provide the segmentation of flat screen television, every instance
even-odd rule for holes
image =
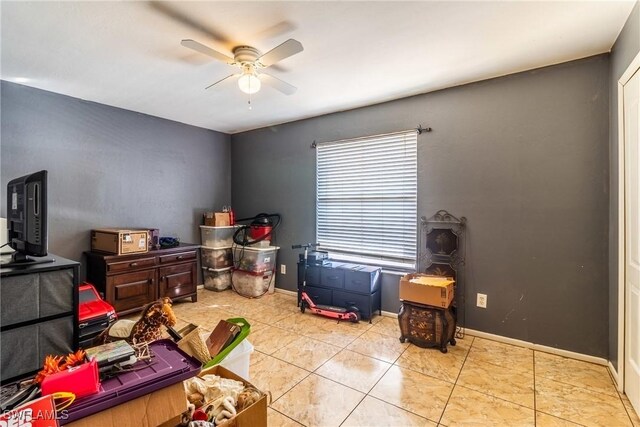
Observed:
[[[42,170],[10,181],[7,186],[7,213],[8,245],[15,251],[11,256],[10,260],[2,260],[2,266],[28,265],[36,263],[54,261],[50,259],[35,259],[30,257],[46,257],[48,249],[47,220],[47,170]]]

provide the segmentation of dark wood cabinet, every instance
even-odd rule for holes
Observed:
[[[106,254],[98,252],[86,252],[87,260],[87,280],[95,285],[99,291],[103,293],[107,301],[112,304],[119,315],[123,315],[140,310],[148,303],[165,296],[175,299],[190,297],[193,302],[197,302],[197,262],[199,245],[189,244],[182,244],[178,247],[151,251],[142,254],[118,255]]]
[[[451,307],[447,308],[442,308],[420,304],[413,302],[403,301],[402,305],[399,312],[398,319],[401,332],[400,342],[404,342],[407,340],[420,347],[439,347],[443,353],[447,353],[447,343],[455,345],[456,318]]]
[[[197,271],[195,262],[182,262],[184,263],[159,268],[158,272],[159,276],[159,289],[160,295],[172,297],[172,299],[194,294],[196,291]]]

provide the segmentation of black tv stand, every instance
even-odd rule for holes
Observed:
[[[51,257],[35,257],[28,256],[20,252],[15,252],[10,255],[3,255],[0,259],[0,266],[3,268],[16,268],[25,267],[37,264],[53,262],[56,260]]]

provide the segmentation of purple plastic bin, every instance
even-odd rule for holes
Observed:
[[[181,351],[173,341],[165,339],[153,342],[149,346],[153,358],[147,361],[140,361],[131,366],[134,372],[125,372],[115,377],[109,378],[101,383],[100,392],[77,400],[67,409],[68,418],[63,421],[66,424],[158,390],[195,376],[200,372],[201,362]]]

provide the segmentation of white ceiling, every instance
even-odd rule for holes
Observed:
[[[424,1],[404,2],[390,1],[358,2],[337,1],[263,2],[49,2],[1,1],[1,78],[10,81],[27,77],[26,85],[215,130],[233,133],[376,103],[589,56],[609,51],[635,3],[631,1],[479,1],[468,2]],[[300,40],[305,51],[282,61],[272,74],[298,87],[297,93],[288,97],[267,86],[252,97],[252,111],[247,106],[248,97],[232,81],[205,91],[205,87],[236,69],[180,46],[181,39],[190,38],[230,55],[234,45],[252,45],[264,53],[289,38]]]

